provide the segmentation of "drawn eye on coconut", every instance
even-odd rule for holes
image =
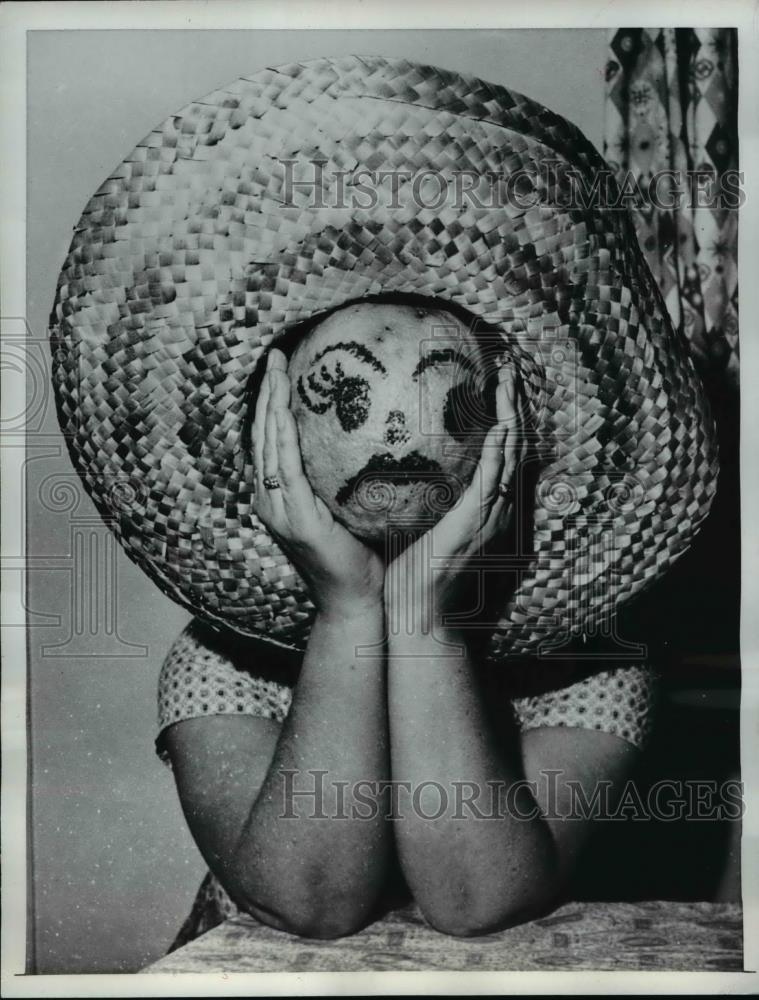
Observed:
[[[413,378],[418,381],[427,373],[438,373],[447,384],[442,399],[442,423],[444,432],[460,444],[464,444],[474,436],[481,445],[483,431],[494,419],[492,401],[493,391],[489,389],[479,366],[472,357],[457,346],[434,348],[425,353],[413,373]],[[435,386],[430,386],[428,391],[434,400]],[[441,398],[439,391],[436,397]]]
[[[366,422],[370,408],[369,381],[360,375],[347,375],[341,360],[335,360],[331,366],[322,360],[329,354],[342,351],[354,356],[386,377],[386,369],[367,349],[354,342],[332,344],[317,354],[312,363],[312,370],[297,379],[296,388],[303,403],[313,414],[324,414],[333,406],[338,420],[343,430],[349,432],[356,430]]]
[[[391,524],[425,530],[454,505],[473,475],[486,427],[482,372],[467,344],[448,338],[430,338],[429,316],[423,324],[415,311],[403,306],[364,304],[334,313],[296,349],[289,364],[294,389],[292,407],[298,425],[304,466],[311,485],[339,521],[365,540],[382,541]]]

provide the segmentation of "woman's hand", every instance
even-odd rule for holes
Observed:
[[[483,551],[490,541],[507,527],[513,512],[512,481],[517,462],[526,454],[525,437],[519,433],[519,405],[514,369],[505,363],[499,369],[496,393],[496,423],[486,435],[479,463],[472,480],[459,501],[432,529],[407,548],[388,568],[385,585],[385,600],[389,616],[403,615],[407,624],[410,617],[429,623],[430,617],[436,618],[451,605],[458,576],[472,558]]]
[[[255,511],[308,585],[316,608],[322,612],[344,614],[374,606],[382,601],[384,566],[379,556],[336,521],[323,501],[314,494],[303,470],[296,423],[290,409],[290,382],[287,372],[287,361],[282,351],[271,349],[269,355],[267,369],[257,401],[254,428],[254,445],[256,476]],[[267,488],[266,480],[278,481],[279,487]]]

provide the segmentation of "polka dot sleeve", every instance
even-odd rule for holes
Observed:
[[[180,635],[169,650],[160,673],[158,687],[158,736],[155,747],[161,759],[169,762],[162,742],[166,727],[183,720],[211,715],[233,714],[259,716],[282,722],[289,711],[294,680],[292,666],[278,663],[276,650],[273,657],[269,648],[259,648],[243,639],[237,640],[215,632],[194,620]]]
[[[658,685],[653,671],[645,665],[626,665],[592,674],[566,686],[543,692],[537,695],[511,698],[512,706],[521,730],[558,726],[591,729],[615,735],[640,748],[645,745],[650,735]]]
[[[169,762],[163,743],[164,732],[170,725],[188,719],[211,715],[232,714],[259,716],[282,722],[288,713],[297,676],[297,659],[286,655],[270,645],[262,645],[213,630],[197,621],[188,626],[171,647],[162,667],[158,688],[158,736],[155,747],[163,760]],[[654,674],[647,666],[625,665],[584,676],[580,679],[527,694],[515,694],[515,689],[502,689],[498,697],[509,698],[518,725],[523,730],[557,726],[598,730],[617,736],[639,747],[643,747],[650,732],[656,689]],[[529,670],[533,677],[539,672],[539,665],[532,663]]]

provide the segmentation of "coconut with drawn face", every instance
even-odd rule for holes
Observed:
[[[380,542],[386,535],[389,524],[424,531],[455,504],[473,475],[487,428],[492,422],[492,396],[487,365],[477,341],[464,322],[445,310],[404,304],[356,303],[330,314],[301,341],[291,357],[292,408],[298,427],[305,471],[312,486],[340,522],[366,541]]]

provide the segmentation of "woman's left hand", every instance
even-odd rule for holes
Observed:
[[[513,512],[513,477],[518,462],[526,453],[525,437],[520,434],[519,402],[515,373],[510,365],[504,364],[499,368],[496,395],[496,423],[487,433],[474,477],[457,504],[434,527],[406,549],[388,568],[385,581],[385,598],[388,614],[393,617],[402,614],[416,618],[431,615],[437,617],[450,606],[458,576],[472,558],[483,551],[490,541],[507,527]]]

